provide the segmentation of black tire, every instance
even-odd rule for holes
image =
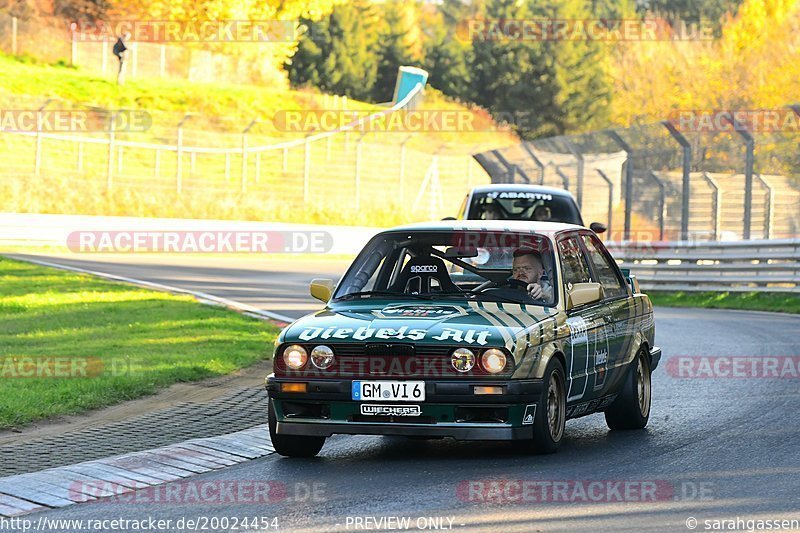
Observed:
[[[558,359],[552,358],[547,365],[544,375],[544,385],[536,410],[533,426],[533,439],[524,441],[514,441],[514,446],[518,451],[537,454],[549,454],[557,451],[563,438],[566,419],[566,384],[564,368]]]
[[[605,417],[608,427],[612,430],[620,430],[643,429],[648,424],[651,405],[651,370],[647,352],[643,350],[638,353],[627,375],[619,396],[605,411]]]
[[[277,420],[272,399],[270,399],[268,405],[268,423],[270,436],[272,445],[277,453],[286,457],[313,457],[317,455],[324,445],[326,438],[323,437],[288,435],[281,435],[276,432]]]

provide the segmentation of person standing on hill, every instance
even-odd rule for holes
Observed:
[[[130,33],[123,33],[117,40],[113,48],[113,54],[119,58],[119,66],[117,78],[117,84],[120,85],[124,84],[125,68],[125,63],[128,57],[128,51],[127,42],[130,38]]]

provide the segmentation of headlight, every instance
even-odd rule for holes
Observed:
[[[290,345],[285,348],[283,354],[283,359],[288,368],[295,370],[299,370],[306,364],[308,357],[307,351],[303,346],[297,345]]]
[[[454,369],[459,372],[468,372],[475,366],[475,356],[473,352],[466,348],[459,348],[453,351],[451,361]]]
[[[313,348],[311,354],[311,360],[315,367],[323,370],[328,368],[334,363],[334,351],[328,346],[324,345],[320,345]]]
[[[507,360],[505,353],[500,350],[492,347],[484,352],[481,358],[481,365],[488,373],[496,374],[500,372],[505,368]]]

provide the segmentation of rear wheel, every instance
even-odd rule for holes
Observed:
[[[651,373],[649,360],[646,351],[642,350],[637,355],[635,363],[629,372],[619,396],[608,408],[605,412],[605,416],[608,427],[613,430],[643,429],[648,424],[651,404]]]
[[[517,450],[537,454],[547,454],[557,452],[564,434],[566,418],[566,397],[565,374],[561,363],[558,359],[552,358],[545,369],[544,381],[545,385],[536,409],[533,426],[533,438],[529,441],[514,441],[514,445]]]
[[[312,457],[318,454],[325,442],[325,437],[304,436],[294,435],[282,435],[277,433],[276,429],[277,423],[277,419],[272,399],[270,399],[268,406],[268,423],[270,436],[273,446],[278,454],[288,457]]]

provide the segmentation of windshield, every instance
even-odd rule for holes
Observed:
[[[479,220],[526,220],[559,222],[583,225],[581,217],[576,205],[570,197],[555,195],[545,192],[519,191],[488,191],[490,192],[474,193],[467,218]]]
[[[334,296],[335,300],[377,297],[389,297],[423,299],[466,299],[482,301],[521,303],[551,306],[555,304],[553,260],[552,246],[548,238],[540,234],[484,231],[454,232],[423,232],[416,232],[383,234],[373,238],[359,255],[345,275]]]

